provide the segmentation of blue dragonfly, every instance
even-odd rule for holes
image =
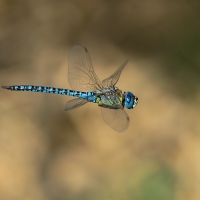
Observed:
[[[65,107],[65,111],[68,111],[72,109],[77,108],[89,102],[97,103],[101,110],[102,116],[105,122],[113,129],[118,132],[124,131],[128,126],[129,122],[129,118],[123,107],[130,109],[135,107],[138,102],[138,98],[130,92],[123,92],[115,86],[118,81],[122,71],[127,63],[127,61],[116,71],[112,75],[105,79],[101,82],[94,71],[90,56],[87,49],[84,47],[79,45],[75,45],[72,49],[69,56],[68,81],[70,85],[73,90],[60,88],[48,87],[44,86],[24,85],[2,86],[2,88],[13,91],[21,91],[38,92],[47,93],[58,94],[77,97],[67,102]]]

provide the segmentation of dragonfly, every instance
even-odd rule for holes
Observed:
[[[52,87],[43,86],[27,85],[22,85],[2,86],[3,89],[14,91],[21,91],[38,92],[64,95],[76,97],[73,99],[68,101],[65,106],[65,112],[79,107],[84,105],[89,102],[96,103],[101,109],[101,113],[104,120],[111,128],[118,132],[122,132],[128,127],[129,123],[129,117],[124,108],[131,109],[135,107],[138,102],[138,98],[133,93],[129,92],[124,92],[115,86],[118,81],[121,74],[123,70],[127,63],[127,61],[122,65],[111,75],[107,78],[102,81],[100,81],[95,72],[93,68],[92,62],[88,50],[83,46],[79,45],[75,45],[71,50],[69,55],[68,72],[68,82],[72,89],[68,89]]]

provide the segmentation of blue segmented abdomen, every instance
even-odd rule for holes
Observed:
[[[2,86],[2,88],[14,91],[22,91],[37,92],[48,93],[55,94],[59,94],[64,95],[77,97],[81,98],[86,99],[91,102],[96,102],[98,98],[94,95],[98,95],[99,93],[94,91],[90,92],[82,92],[74,90],[65,89],[61,88],[57,88],[51,87],[42,86],[24,85],[15,85],[13,86]]]

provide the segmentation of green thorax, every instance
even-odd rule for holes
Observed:
[[[122,108],[123,106],[123,102],[124,96],[121,90],[117,89],[114,91],[108,91],[99,95],[96,100],[96,104],[97,102],[99,106],[104,107],[113,108],[111,107],[116,108],[114,107],[118,108]]]

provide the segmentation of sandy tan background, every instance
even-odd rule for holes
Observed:
[[[140,0],[115,1],[97,0],[62,0],[58,1],[54,0],[0,0],[0,85],[27,84],[52,86],[69,88],[67,77],[68,54],[73,45],[81,44],[87,47],[90,53],[96,73],[102,79],[110,75],[129,57],[129,62],[122,74],[117,86],[125,91],[129,90],[139,97],[139,103],[135,109],[127,111],[131,120],[128,130],[121,134],[115,132],[105,124],[101,116],[100,109],[94,104],[88,104],[76,110],[68,112],[63,111],[65,103],[72,98],[66,96],[35,93],[12,92],[0,89],[0,200],[7,200],[134,200],[200,200],[200,54],[200,1]]]

